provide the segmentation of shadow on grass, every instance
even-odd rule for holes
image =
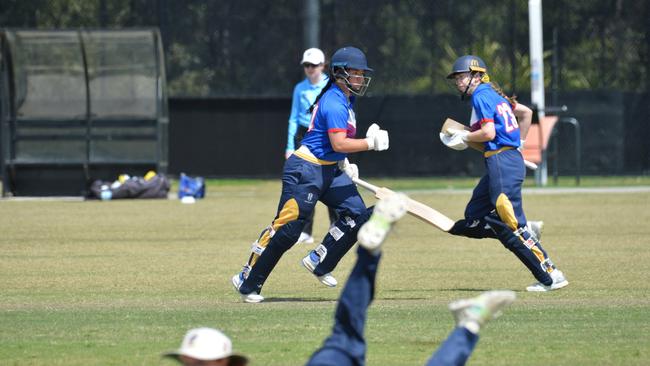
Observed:
[[[318,303],[320,302],[325,303],[334,303],[337,301],[330,298],[290,298],[274,297],[268,298],[268,297],[264,299],[264,303],[285,303],[294,302],[299,303],[297,302]]]
[[[437,291],[450,292],[483,292],[487,291],[494,290],[493,288],[446,288],[442,289],[437,289]]]
[[[416,290],[412,289],[397,289],[383,290],[383,292],[392,293],[416,292],[424,292],[428,293],[439,292],[482,292],[491,290],[495,290],[492,288],[437,288],[433,288],[427,289],[421,288]]]

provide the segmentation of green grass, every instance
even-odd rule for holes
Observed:
[[[330,331],[335,303],[341,288],[325,288],[297,264],[310,247],[301,245],[287,252],[264,287],[268,302],[257,305],[240,303],[229,282],[247,258],[250,244],[275,215],[280,183],[273,181],[208,182],[208,197],[194,205],[184,205],[175,200],[86,202],[0,201],[0,357],[4,365],[173,365],[160,359],[160,353],[178,347],[185,330],[195,326],[219,327],[232,337],[237,350],[250,356],[256,365],[302,365]],[[544,294],[520,292],[533,279],[516,258],[494,240],[473,240],[449,236],[408,216],[399,223],[388,240],[379,275],[377,297],[369,313],[367,329],[368,365],[422,365],[454,326],[446,307],[447,302],[495,288],[517,289],[519,299],[502,317],[488,325],[468,365],[646,365],[650,356],[650,239],[650,192],[609,194],[526,194],[525,205],[529,218],[546,221],[542,243],[572,283],[565,290]],[[423,188],[472,185],[475,180],[369,180],[400,189],[413,189],[411,196],[453,217],[460,217],[469,194],[440,191],[426,192]],[[344,282],[356,256],[351,252],[333,273]],[[593,185],[607,181],[614,185],[648,185],[646,179],[593,179]],[[327,228],[326,209],[318,208],[314,234],[323,235]],[[364,194],[369,204],[375,200]]]
[[[390,186],[392,188],[405,190],[426,189],[468,189],[473,188],[478,181],[480,177],[424,177],[420,178],[401,178],[397,179],[387,178],[366,178],[374,183]],[[650,186],[650,175],[645,176],[582,176],[578,187],[619,187],[642,186]],[[228,179],[209,179],[205,181],[209,188],[240,187],[259,187],[262,182],[269,184],[275,184],[277,180]],[[569,176],[560,176],[556,185],[549,175],[547,189],[551,189],[559,187],[564,188],[571,188],[576,187],[575,177]],[[525,187],[535,187],[535,180],[531,172],[524,183]]]

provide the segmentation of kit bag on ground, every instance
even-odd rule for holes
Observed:
[[[179,180],[178,198],[181,199],[184,197],[190,196],[197,199],[205,197],[205,182],[203,177],[191,177],[181,172]]]
[[[128,198],[166,198],[170,189],[170,181],[164,176],[150,171],[143,177],[136,176],[132,177],[125,174],[120,175],[116,181],[112,182],[97,180],[92,183],[90,189],[91,196],[104,200]]]

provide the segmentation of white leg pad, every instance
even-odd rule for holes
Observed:
[[[320,258],[320,262],[322,262],[325,258],[327,254],[327,248],[321,244],[314,249],[314,250],[318,255]]]
[[[261,256],[265,248],[259,245],[258,241],[256,241],[251,244],[251,249],[252,253],[256,254],[260,256]]]

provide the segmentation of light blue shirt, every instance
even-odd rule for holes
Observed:
[[[317,83],[312,85],[307,78],[297,84],[294,89],[293,94],[291,112],[288,123],[288,137],[286,150],[288,152],[295,150],[294,142],[294,138],[298,128],[298,125],[308,128],[310,123],[311,117],[309,110],[316,98],[328,81],[328,76],[324,73],[322,79]]]

